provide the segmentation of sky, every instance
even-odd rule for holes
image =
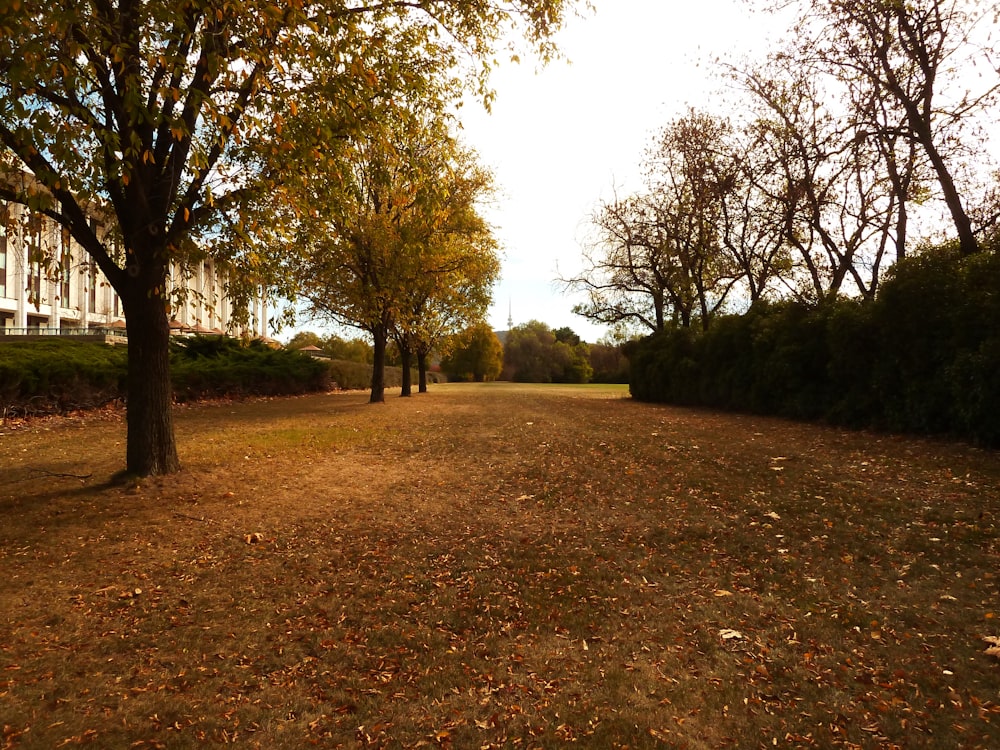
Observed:
[[[569,326],[585,340],[596,343],[608,330],[571,312],[580,297],[569,294],[554,280],[574,275],[582,268],[582,245],[590,218],[601,203],[638,187],[638,168],[655,132],[691,106],[707,109],[723,85],[711,60],[721,55],[731,60],[742,54],[759,55],[768,44],[768,19],[751,13],[742,0],[697,0],[689,3],[660,0],[594,0],[595,10],[570,21],[555,38],[566,60],[555,60],[539,70],[536,59],[523,55],[521,64],[503,63],[490,79],[497,96],[490,115],[475,101],[466,102],[460,115],[464,142],[478,152],[482,163],[495,173],[498,199],[484,211],[503,249],[503,270],[487,320],[495,330],[506,330],[511,317],[515,326],[536,319],[554,328]]]
[[[639,164],[656,131],[692,106],[718,112],[722,82],[714,59],[721,57],[734,62],[742,56],[761,56],[780,28],[766,16],[750,12],[750,0],[591,0],[594,9],[572,18],[554,38],[564,57],[543,67],[529,54],[521,54],[520,64],[501,61],[490,78],[496,98],[489,113],[470,95],[459,113],[462,140],[479,154],[481,164],[492,170],[498,190],[495,202],[483,210],[502,248],[502,273],[486,320],[497,331],[536,319],[554,328],[569,327],[588,342],[597,342],[608,331],[571,311],[582,298],[568,293],[555,279],[576,275],[582,268],[582,245],[590,218],[601,203],[639,188]],[[316,330],[323,326],[308,320],[279,334],[284,341],[300,330]]]

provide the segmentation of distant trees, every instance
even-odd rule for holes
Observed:
[[[320,347],[334,360],[341,360],[366,364],[373,364],[373,348],[371,344],[358,336],[347,340],[334,334],[324,339]]]
[[[482,322],[473,325],[458,334],[453,335],[449,343],[449,353],[441,360],[441,368],[450,380],[484,382],[497,379],[502,371],[504,359],[504,350],[499,340],[488,324]]]
[[[511,329],[508,333],[504,348],[503,378],[517,382],[553,383],[587,383],[593,371],[589,362],[589,346],[567,327],[554,331],[545,324],[534,320]]]
[[[590,382],[597,383],[628,383],[630,370],[628,361],[621,344],[602,341],[588,344],[589,352],[589,361],[592,371]]]
[[[312,331],[301,331],[291,338],[285,348],[294,350],[309,346],[315,346],[320,349],[332,359],[371,364],[373,357],[371,344],[360,338],[345,339],[336,335],[330,335],[325,338]]]
[[[285,347],[291,350],[296,350],[310,346],[315,346],[322,349],[323,339],[319,334],[311,331],[301,331],[294,336]]]

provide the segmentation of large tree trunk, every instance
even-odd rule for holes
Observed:
[[[377,328],[371,331],[373,338],[373,369],[372,374],[370,403],[383,403],[385,399],[385,361],[386,357],[387,331],[383,328]]]
[[[128,339],[126,471],[130,474],[144,476],[174,473],[180,469],[172,421],[172,393],[169,363],[169,322],[163,298],[148,292],[147,285],[137,280],[129,285],[129,293],[122,296],[126,318]]]
[[[412,352],[409,346],[405,342],[400,345],[401,369],[402,367],[401,380],[401,397],[408,397],[412,395],[412,378],[411,374],[412,358]]]
[[[417,352],[418,374],[418,393],[427,393],[427,352],[421,350]]]

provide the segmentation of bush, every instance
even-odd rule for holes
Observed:
[[[237,340],[223,337],[196,337],[176,341],[172,346],[171,373],[175,400],[185,401],[205,398],[262,395],[288,395],[325,390],[330,387],[330,372],[327,363],[296,351],[273,349],[258,341],[245,345]]]
[[[331,378],[341,390],[363,390],[371,387],[372,365],[348,360],[331,360],[328,365]]]
[[[127,348],[54,337],[40,337],[36,340],[0,343],[0,403],[6,413],[23,414],[63,413],[72,409],[91,408],[126,397]],[[272,349],[258,342],[245,345],[238,340],[221,337],[195,337],[171,342],[171,375],[175,399],[181,401],[224,396],[284,395],[329,389],[330,384],[329,368],[326,363],[292,351]]]
[[[666,331],[629,346],[632,394],[636,399],[741,410],[862,427],[884,428],[928,434],[950,434],[990,445],[1000,445],[1000,270],[1000,257],[991,251],[964,258],[947,245],[898,263],[873,303],[842,299],[812,307],[794,301],[754,305],[746,315],[720,317],[706,333],[683,328]]]
[[[330,377],[335,386],[343,390],[366,390],[370,388],[372,375],[372,365],[346,360],[332,360],[327,363],[329,368]],[[390,388],[400,387],[402,383],[402,370],[398,367],[385,367],[385,387]],[[441,373],[427,372],[427,383],[437,383],[445,380]],[[417,370],[411,370],[411,381],[415,386],[418,381],[418,374]]]
[[[127,363],[126,350],[94,343],[43,337],[36,340],[0,343],[0,402],[5,413],[22,414],[34,414],[64,412],[81,408],[93,408],[119,398],[124,391]]]

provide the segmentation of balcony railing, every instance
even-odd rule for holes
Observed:
[[[51,327],[32,327],[20,328],[6,327],[0,328],[0,336],[110,336],[122,338],[127,338],[126,328],[103,326],[101,327],[83,328],[63,327],[59,328]]]

